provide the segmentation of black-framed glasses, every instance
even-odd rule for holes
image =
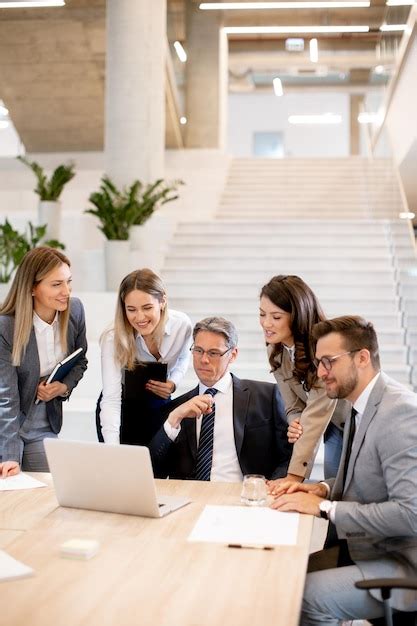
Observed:
[[[207,350],[203,350],[202,348],[191,345],[190,350],[196,357],[202,358],[205,354],[212,360],[220,359],[222,357],[228,352],[234,348],[230,347],[223,352],[213,349]]]
[[[355,353],[361,350],[362,348],[349,351],[330,357],[325,356],[319,359],[316,358],[312,360],[314,365],[317,369],[321,363],[327,372],[331,371],[333,364],[333,362],[343,356]]]

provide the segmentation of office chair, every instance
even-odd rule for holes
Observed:
[[[417,578],[393,578],[395,579],[384,578],[380,579],[370,579],[356,582],[355,586],[360,589],[368,590],[373,589],[380,589],[384,604],[385,618],[380,618],[368,621],[375,626],[382,626],[386,623],[386,626],[417,626],[417,612],[404,612],[398,611],[392,612],[390,601],[391,593],[392,589],[413,589],[417,590]]]

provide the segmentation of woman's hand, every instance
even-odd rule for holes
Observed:
[[[299,418],[297,418],[290,423],[288,427],[287,434],[288,439],[289,443],[296,443],[300,437],[303,433],[303,428],[300,422]]]
[[[169,380],[165,382],[149,380],[145,386],[146,390],[147,390],[164,399],[168,399],[175,390],[176,386],[174,382]]]
[[[0,463],[0,478],[5,478],[10,476],[17,475],[20,471],[20,464],[14,461],[6,461],[2,463]]]
[[[268,480],[267,485],[268,493],[276,497],[282,494],[287,492],[287,490],[295,484],[300,483],[305,479],[299,475],[289,474],[284,478],[273,480]]]
[[[68,387],[64,383],[57,381],[47,384],[43,381],[38,385],[37,394],[37,399],[41,401],[47,402],[59,396],[63,396],[68,390]]]

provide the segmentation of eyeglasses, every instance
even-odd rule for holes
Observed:
[[[224,356],[226,353],[233,349],[233,347],[228,348],[228,349],[223,352],[221,352],[217,350],[204,350],[200,347],[196,347],[193,345],[190,349],[193,354],[194,355],[200,358],[202,358],[205,354],[212,360],[217,360]]]
[[[332,368],[333,362],[340,358],[340,357],[360,351],[362,349],[356,349],[354,350],[349,351],[333,356],[334,357],[329,357],[325,356],[320,359],[313,359],[313,363],[316,368],[318,369],[319,365],[322,364],[322,365],[325,369],[325,370],[329,372]]]

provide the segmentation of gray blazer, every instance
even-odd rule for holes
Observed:
[[[335,525],[339,539],[346,539],[352,560],[359,566],[365,578],[416,576],[417,566],[417,395],[387,376],[382,372],[371,393],[354,440],[343,493],[343,472],[349,429],[348,422],[346,427],[340,467],[336,478],[326,482],[332,487],[331,499],[338,501],[335,518]],[[392,604],[398,610],[417,610],[417,592],[410,590],[393,591]],[[370,592],[380,600],[379,592]]]
[[[11,359],[14,325],[14,316],[0,315],[0,459],[4,461],[11,460],[21,462],[21,445],[19,435],[19,430],[26,417],[30,415],[33,408],[40,377],[40,365],[34,328],[32,330],[26,350],[20,366],[16,367],[11,364]],[[70,315],[68,327],[68,353],[72,352],[79,347],[83,348],[84,354],[63,381],[71,392],[78,383],[87,367],[87,360],[85,355],[87,347],[84,310],[81,302],[76,298],[70,298]],[[46,403],[46,409],[51,428],[54,433],[59,433],[62,425],[62,404],[63,398],[58,397]]]

